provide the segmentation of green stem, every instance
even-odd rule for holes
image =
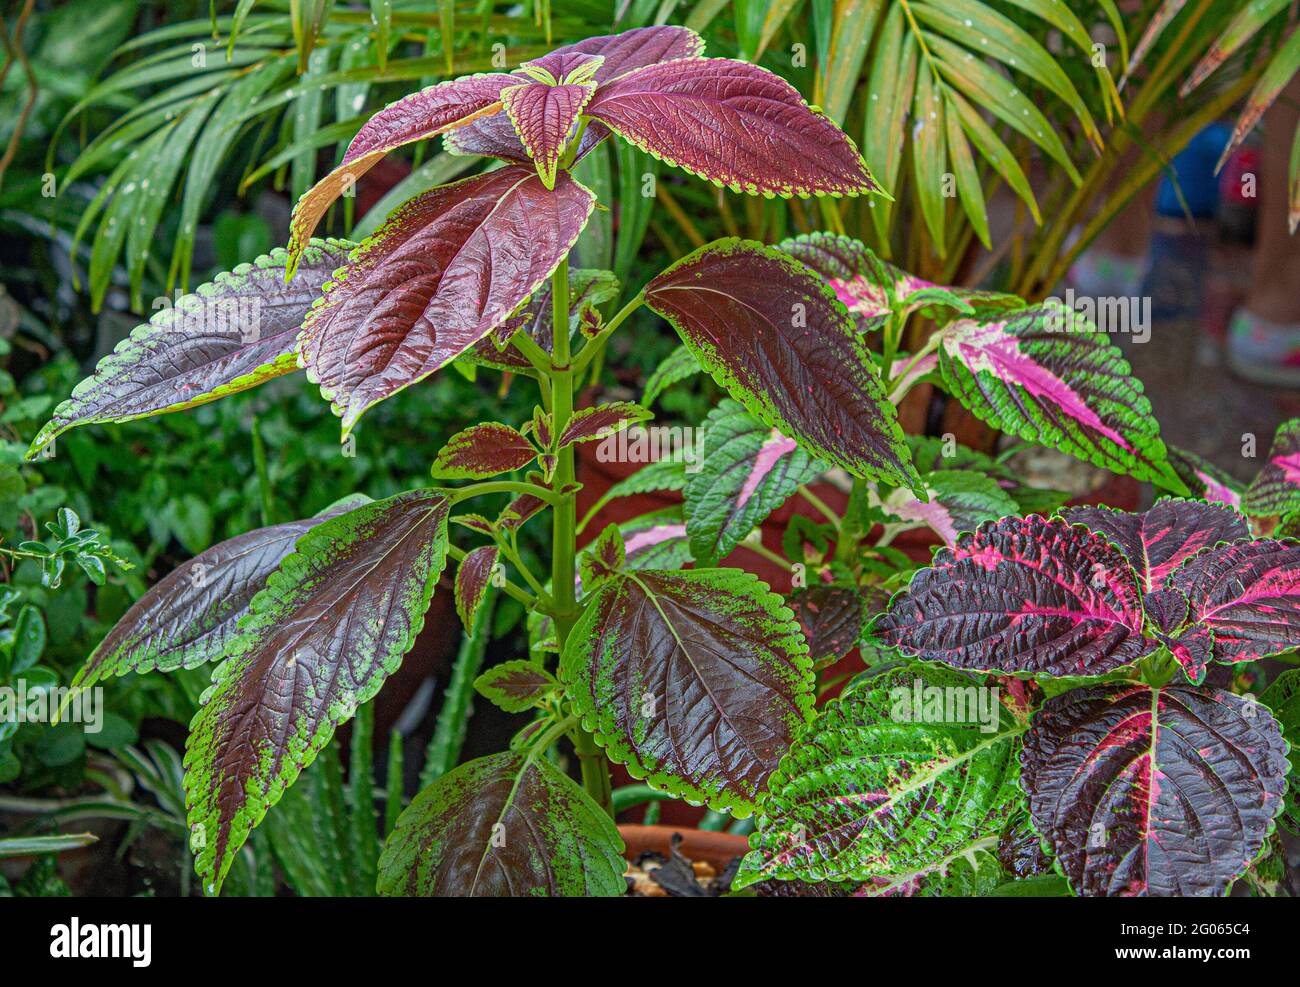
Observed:
[[[861,520],[865,515],[865,509],[869,506],[870,490],[867,481],[855,476],[853,482],[836,545],[835,558],[841,563],[852,564],[860,546],[867,534]]]
[[[797,489],[799,494],[825,518],[838,531],[843,521],[838,514],[818,496],[805,484],[800,484]]]
[[[561,653],[577,616],[575,588],[576,568],[576,494],[571,489],[575,479],[574,447],[570,445],[559,452],[552,483],[554,493],[552,579],[553,614]],[[573,414],[575,369],[572,365],[568,333],[563,329],[569,325],[569,293],[568,260],[559,265],[552,277],[553,323],[554,327],[551,380],[553,435],[562,434]],[[593,737],[578,724],[574,746],[580,761],[584,788],[599,805],[612,815],[612,799],[608,765]]]
[[[534,496],[553,506],[557,500],[551,491],[538,485],[519,481],[490,481],[472,484],[449,491],[452,505],[458,504],[465,500],[480,496],[498,493],[509,493]]]
[[[580,377],[582,373],[599,352],[603,350],[604,343],[621,324],[639,307],[644,303],[644,291],[633,297],[599,332],[586,343],[575,361],[574,369],[575,377]]]

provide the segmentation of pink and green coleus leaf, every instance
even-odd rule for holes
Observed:
[[[919,478],[911,460],[896,413],[864,343],[842,305],[825,282],[800,262],[763,244],[731,238],[709,243],[674,264],[646,286],[646,304],[671,323],[702,367],[752,414],[796,441],[812,455],[857,475],[919,490]]]
[[[962,405],[992,426],[1119,473],[1125,473],[1185,496],[1187,490],[1168,462],[1151,405],[1120,351],[1085,319],[1060,304],[1051,302],[1011,312],[993,321],[957,320],[942,330],[939,351],[941,372],[947,388]]]
[[[894,490],[882,503],[882,511],[909,524],[926,526],[939,535],[949,547],[955,546],[960,533],[973,531],[982,523],[1020,513],[1016,501],[991,477],[964,470],[940,470],[921,474],[929,500],[923,503],[908,490]]]
[[[735,569],[699,569],[689,571],[631,570],[605,582],[592,596],[569,637],[561,662],[561,678],[585,724],[608,755],[651,786],[738,816],[748,816],[765,793],[765,784],[799,728],[811,718],[814,682],[805,641],[783,600],[751,574]]]
[[[562,449],[573,444],[603,439],[629,426],[653,417],[651,412],[631,402],[617,401],[579,410],[572,415],[558,439],[556,449]]]
[[[651,156],[736,192],[784,197],[817,195],[852,196],[880,190],[853,142],[830,120],[808,106],[795,88],[775,74],[752,64],[728,59],[695,60],[687,58],[649,65],[601,85],[586,110],[588,115]]]
[[[538,451],[524,435],[512,427],[501,423],[480,423],[463,430],[451,437],[437,455],[431,469],[434,479],[481,479],[521,469],[530,464],[538,456]]]
[[[281,248],[223,274],[154,314],[148,323],[133,330],[55,410],[51,420],[39,431],[27,455],[32,458],[68,428],[91,423],[122,422],[190,408],[255,386],[297,369],[294,344],[300,325],[336,269],[342,265],[352,244],[335,240],[313,240],[304,252],[296,279],[285,285],[286,251]]]
[[[818,463],[792,440],[747,413],[739,403],[725,398],[707,417],[703,427],[704,440],[703,460],[698,470],[690,474],[685,490],[687,526],[692,556],[700,565],[714,565],[731,552],[760,522],[785,502],[801,484],[811,481],[822,471]]]
[[[874,882],[876,894],[945,870],[953,861],[978,849],[992,849],[1019,804],[1017,751],[1024,726],[1003,709],[994,690],[981,690],[974,680],[951,670],[906,664],[867,678],[846,695],[827,704],[786,754],[770,781],[757,829],[732,889],[740,889],[763,879]],[[960,716],[952,697],[962,697]]]
[[[891,601],[890,609],[873,623],[873,634],[888,646],[897,648],[905,655],[966,669],[1073,676],[1100,675],[1136,661],[1157,646],[1143,635],[1142,592],[1124,556],[1106,538],[1060,520],[1031,516],[988,523],[936,553],[932,566],[918,570],[909,587]]]
[[[1176,638],[1172,649],[1194,682],[1202,679],[1207,658],[1226,663],[1254,661],[1300,647],[1300,543],[1263,539],[1235,541],[1196,555],[1170,575],[1167,586],[1187,598],[1189,628]]]
[[[523,330],[545,352],[551,352],[553,344],[553,314],[551,284],[549,279],[532,295],[522,308],[507,319],[487,338],[476,344],[464,357],[468,361],[502,370],[533,375],[537,372],[525,357],[508,343],[515,332]],[[592,269],[569,269],[570,300],[570,337],[578,329],[583,310],[611,300],[619,294],[619,282],[612,272]]]
[[[594,204],[594,195],[563,173],[550,191],[531,169],[508,167],[434,189],[406,203],[350,255],[348,263],[305,321],[298,342],[300,361],[342,419],[345,435],[369,407],[438,370],[474,346],[510,316],[553,272],[579,237]]]
[[[1222,543],[1250,537],[1244,517],[1227,506],[1164,498],[1144,513],[1134,513],[1097,506],[1067,507],[1059,515],[1072,524],[1081,524],[1106,538],[1119,548],[1128,563],[1136,571],[1143,593],[1162,589],[1171,574],[1195,554]]]
[[[171,572],[140,598],[115,625],[73,679],[72,687],[88,688],[107,677],[158,670],[164,672],[193,667],[224,657],[241,618],[248,612],[250,602],[293,549],[298,538],[324,521],[368,502],[364,495],[351,495],[312,517],[249,531],[217,544]]]
[[[233,638],[193,721],[184,760],[189,829],[203,837],[195,862],[207,894],[216,894],[237,853],[253,829],[355,709],[374,696],[414,643],[446,559],[448,500],[442,493],[412,491],[360,507],[321,523],[302,536],[251,603]]]
[[[625,893],[623,843],[611,818],[578,785],[542,756],[509,751],[467,762],[423,789],[401,815],[380,856],[378,887],[380,895],[438,897],[565,897],[618,896]]]
[[[674,505],[638,517],[621,524],[619,529],[623,539],[625,558],[624,567],[630,570],[651,569],[674,570],[694,561],[690,548],[684,512],[681,505]]]
[[[532,661],[521,659],[516,659],[496,665],[481,674],[474,682],[474,689],[504,711],[518,713],[539,705],[548,696],[561,691],[562,686],[544,667]]]
[[[439,83],[399,99],[373,115],[352,140],[340,164],[301,197],[295,207],[291,221],[286,278],[293,276],[299,256],[325,212],[338,196],[349,189],[387,153],[406,144],[431,137],[464,125],[483,115],[497,113],[501,108],[501,89],[519,83],[518,78],[500,72],[463,77]]]
[[[1137,683],[1115,683],[1077,689],[1051,699],[1035,713],[1022,756],[1023,785],[1028,793],[1034,828],[1049,840],[1075,892],[1087,896],[1223,896],[1259,854],[1282,807],[1288,767],[1286,745],[1276,720],[1255,700],[1214,689],[1182,685],[1153,688]]]
[[[550,85],[540,82],[528,82],[503,89],[501,95],[503,106],[508,116],[545,186],[549,189],[554,187],[557,169],[561,154],[574,132],[582,112],[596,90],[596,83]]]
[[[1284,738],[1290,747],[1291,776],[1293,780],[1287,790],[1284,811],[1280,818],[1282,825],[1292,834],[1300,836],[1300,786],[1294,780],[1300,776],[1297,772],[1300,768],[1300,669],[1290,669],[1281,673],[1259,697],[1259,702],[1270,710],[1282,729]]]
[[[1024,301],[1017,296],[1003,293],[939,285],[911,274],[879,258],[861,242],[848,236],[816,232],[783,240],[778,246],[824,277],[864,331],[879,330],[892,313],[902,317],[919,311],[941,324],[956,315],[988,317],[1002,311],[1023,307]]]
[[[457,612],[465,629],[473,627],[475,614],[487,591],[499,558],[499,549],[494,545],[479,546],[467,553],[458,566],[454,586],[455,603]]]
[[[1280,517],[1300,508],[1300,419],[1290,419],[1278,428],[1267,460],[1245,492],[1242,501],[1242,508],[1253,517]]]
[[[1167,445],[1168,462],[1194,497],[1213,503],[1220,503],[1235,509],[1241,509],[1242,503],[1243,486],[1234,478],[1202,457],[1173,445]]]

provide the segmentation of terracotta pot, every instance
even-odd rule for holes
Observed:
[[[707,862],[720,873],[737,857],[743,856],[749,849],[747,837],[736,834],[662,825],[623,824],[617,827],[626,845],[625,857],[630,861],[647,852],[656,852],[668,857],[674,834],[681,834],[682,841],[678,848],[680,853],[693,862]]]

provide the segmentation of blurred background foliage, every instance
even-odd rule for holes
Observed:
[[[21,453],[51,410],[104,354],[162,304],[284,241],[292,202],[339,159],[350,139],[374,110],[413,90],[457,75],[510,67],[570,40],[657,23],[682,23],[705,35],[708,54],[754,60],[787,78],[852,136],[893,199],[754,200],[667,169],[636,149],[608,140],[579,165],[579,176],[611,209],[595,213],[578,246],[577,266],[613,269],[627,294],[675,258],[720,235],[770,240],[822,228],[852,234],[908,269],[939,282],[982,283],[1035,298],[1052,292],[1077,254],[1210,121],[1241,111],[1241,137],[1300,65],[1294,0],[529,0],[518,4],[485,0],[67,0],[8,0],[0,89],[0,549],[38,536],[61,508],[71,508],[131,570],[110,567],[104,586],[72,566],[58,589],[43,585],[38,561],[0,556],[7,600],[0,610],[0,673],[37,669],[48,684],[64,683],[134,598],[186,558],[247,528],[309,514],[357,489],[377,497],[425,481],[428,460],[450,434],[474,419],[526,420],[533,404],[527,388],[448,372],[375,408],[352,448],[339,448],[337,422],[300,374],[195,410],[128,425],[79,429],[59,439],[54,457],[24,464]],[[113,728],[89,746],[78,730],[0,724],[0,814],[13,811],[33,829],[100,813],[183,840],[176,757],[157,722],[188,723],[207,679],[203,671],[131,678],[105,691]],[[319,232],[360,239],[408,196],[490,165],[482,159],[450,156],[436,140],[387,158],[334,207]],[[642,382],[675,345],[644,312],[600,367],[598,383],[613,391]],[[358,853],[338,806],[371,807],[374,792],[344,792],[331,770],[294,798],[323,800],[341,853]],[[294,857],[288,827],[267,826],[248,853],[274,857],[301,890],[339,877]],[[660,400],[661,415],[695,424],[713,402],[712,384],[700,377],[672,386]],[[269,871],[250,864],[238,887],[266,890]],[[498,636],[520,617],[507,601],[496,614]]]

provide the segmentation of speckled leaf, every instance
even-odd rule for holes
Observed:
[[[456,609],[463,625],[467,629],[472,627],[475,614],[486,592],[499,557],[499,550],[494,544],[471,549],[461,561],[457,569],[454,587]]]
[[[1282,808],[1288,765],[1280,728],[1266,708],[1252,700],[1218,690],[1182,685],[1153,689],[1141,684],[1119,683],[1073,690],[1048,701],[1035,715],[1024,745],[1022,769],[1035,829],[1050,841],[1075,892],[1088,896],[1223,896],[1259,853]]]
[[[1193,681],[1202,679],[1206,658],[1229,663],[1252,661],[1300,647],[1300,543],[1265,539],[1253,541],[1242,540],[1199,554],[1173,573],[1167,585],[1187,598],[1191,628],[1175,640],[1190,651],[1185,655],[1175,651]]]
[[[463,430],[451,437],[437,455],[431,468],[431,473],[434,479],[480,479],[520,469],[530,464],[537,455],[537,451],[525,436],[511,426],[499,423],[480,423]]]
[[[476,690],[506,712],[522,712],[537,705],[548,695],[561,689],[560,683],[539,664],[526,660],[518,659],[505,662],[488,669],[475,680],[474,685]]]
[[[551,352],[553,344],[553,313],[550,283],[548,279],[530,298],[521,310],[506,320],[487,338],[476,344],[464,358],[471,362],[515,372],[536,373],[527,359],[514,348],[505,345],[516,331],[523,330],[546,352]],[[578,327],[582,310],[587,306],[598,305],[617,297],[620,283],[610,271],[571,268],[569,273],[570,295],[570,336]]]
[[[730,553],[760,522],[785,502],[800,485],[814,479],[821,470],[817,463],[792,440],[748,414],[738,402],[724,399],[707,417],[703,426],[704,458],[699,470],[690,475],[685,490],[687,528],[693,557],[700,565],[713,565]]]
[[[373,115],[352,140],[340,164],[301,197],[295,207],[290,225],[289,260],[286,277],[292,276],[300,253],[325,212],[338,196],[350,188],[387,153],[406,144],[433,136],[464,125],[481,116],[499,112],[502,88],[519,83],[518,78],[502,73],[490,73],[449,80],[426,88],[395,101]]]
[[[993,692],[982,692],[974,680],[952,671],[909,664],[873,676],[850,693],[827,704],[781,762],[771,782],[757,830],[733,888],[743,887],[765,878],[817,881],[878,881],[897,887],[946,869],[954,861],[979,849],[992,849],[1018,803],[1017,737],[1025,728],[1002,708]]]
[[[908,490],[894,490],[881,505],[885,513],[909,523],[925,525],[941,537],[948,546],[954,546],[960,533],[973,531],[982,523],[1019,513],[1017,502],[993,478],[965,470],[939,470],[922,474],[922,480],[929,498],[928,502],[921,502]]]
[[[1102,537],[1059,520],[1033,516],[989,523],[935,554],[933,565],[918,571],[907,589],[892,599],[889,611],[873,622],[873,635],[906,655],[969,669],[1073,675],[1099,675],[1135,661],[1156,646],[1143,637],[1143,612],[1137,579],[1118,550]]]
[[[786,597],[787,604],[795,614],[809,646],[809,655],[815,669],[819,670],[833,664],[846,655],[857,645],[862,636],[867,617],[868,598],[860,588],[848,586],[819,584],[798,589]]]
[[[753,575],[736,569],[700,569],[688,571],[641,570],[611,579],[596,591],[570,635],[561,661],[561,676],[583,721],[610,757],[652,786],[738,816],[748,816],[764,793],[766,783],[796,731],[812,716],[813,678],[805,641],[784,602]]]
[[[809,453],[859,476],[884,480],[900,486],[920,486],[896,415],[868,352],[845,309],[822,278],[788,255],[754,242],[730,238],[709,243],[674,264],[647,285],[646,304],[672,324],[700,364],[752,414],[800,443]]]
[[[580,409],[572,416],[558,439],[557,449],[562,449],[569,445],[602,439],[631,425],[652,417],[651,412],[631,402],[616,401],[589,408]]]
[[[193,721],[184,761],[188,822],[197,847],[196,866],[207,894],[216,894],[237,853],[251,831],[357,707],[374,696],[415,641],[446,558],[448,499],[435,491],[413,491],[363,506],[326,521],[303,536],[253,601],[233,638]]]
[[[401,815],[380,857],[378,889],[381,894],[436,897],[615,896],[625,893],[623,843],[611,819],[578,786],[541,755],[505,752],[465,763],[424,789]]]
[[[345,435],[367,408],[438,370],[469,349],[512,314],[551,274],[579,237],[595,201],[592,193],[564,174],[549,191],[533,170],[507,167],[432,190],[406,203],[350,255],[349,262],[305,321],[298,343],[301,362],[342,419]]]
[[[215,545],[165,576],[132,606],[107,635],[74,678],[71,685],[87,688],[106,678],[134,672],[163,671],[191,668],[223,657],[228,642],[235,634],[238,621],[247,613],[249,603],[288,554],[299,537],[323,521],[368,502],[364,495],[352,495],[312,517],[249,531]]]
[[[957,320],[943,329],[939,364],[947,388],[966,408],[995,428],[1056,449],[1102,467],[1149,481],[1183,495],[1188,492],[1168,462],[1152,407],[1119,350],[1084,318],[1055,302],[1008,313],[995,321]]]
[[[911,274],[879,258],[861,242],[848,236],[818,232],[786,239],[777,246],[824,277],[864,331],[879,330],[893,309],[903,316],[919,311],[942,324],[956,315],[991,315],[1001,311],[1022,307],[1024,303],[1018,296],[1003,293],[941,286]]]
[[[61,432],[88,423],[122,422],[192,407],[247,389],[297,369],[293,345],[303,319],[353,245],[337,240],[315,240],[306,248],[297,276],[287,286],[283,279],[287,255],[282,248],[223,274],[154,314],[149,323],[138,327],[98,364],[93,375],[80,383],[36,436],[27,455],[32,458]]]
[[[1159,501],[1147,512],[1133,513],[1096,506],[1066,507],[1059,515],[1072,524],[1081,524],[1106,538],[1119,548],[1138,576],[1140,586],[1144,592],[1161,589],[1172,572],[1197,553],[1220,543],[1250,537],[1245,518],[1227,506],[1166,498]]]
[[[729,59],[681,59],[647,66],[600,86],[586,113],[642,150],[665,162],[733,191],[769,196],[854,195],[880,190],[852,141],[825,116],[809,108],[796,89],[780,77],[758,66]]]
[[[507,87],[501,91],[502,104],[523,145],[536,166],[543,183],[548,189],[553,187],[560,155],[574,131],[580,115],[596,90],[596,83],[549,85],[539,82],[528,82]]]
[[[1286,794],[1284,810],[1280,818],[1282,825],[1294,835],[1300,836],[1300,669],[1290,669],[1283,672],[1259,697],[1259,701],[1270,710],[1282,728],[1284,737],[1290,746],[1291,781]]]
[[[1300,419],[1291,419],[1277,428],[1268,458],[1245,492],[1242,501],[1242,508],[1251,516],[1278,517],[1300,508]]]

